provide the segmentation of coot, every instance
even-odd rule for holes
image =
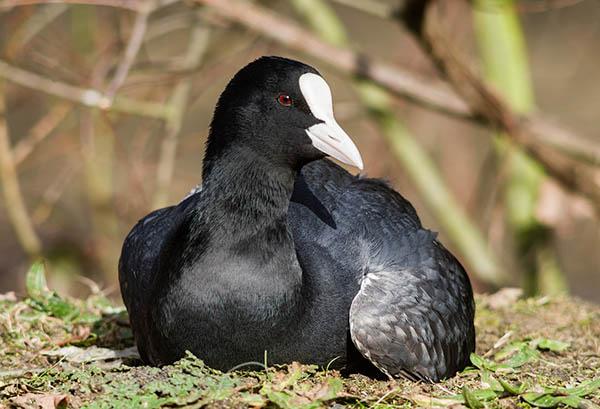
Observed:
[[[412,205],[384,182],[353,175],[324,157],[329,156],[361,169],[364,164],[355,145],[334,119],[330,88],[317,70],[303,63],[279,57],[262,57],[238,71],[219,98],[212,121],[203,164],[202,185],[177,205],[153,211],[137,223],[124,241],[119,267],[121,289],[141,357],[148,364],[163,365],[181,358],[187,349],[213,367],[226,371],[244,362],[263,361],[266,351],[268,363],[304,362],[325,365],[332,361],[336,366],[364,369],[367,362],[388,376],[433,381],[449,377],[466,366],[475,345],[473,296],[468,276],[458,261],[436,239],[436,234],[424,229]]]

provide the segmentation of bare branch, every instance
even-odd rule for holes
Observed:
[[[50,216],[56,204],[73,179],[81,169],[82,163],[77,160],[73,160],[66,165],[49,185],[44,192],[40,201],[32,213],[32,218],[35,224],[39,225],[45,222]]]
[[[147,6],[142,10],[137,13],[126,49],[113,78],[105,93],[105,97],[112,103],[118,90],[124,82],[135,59],[141,47],[147,28],[148,18],[150,13],[154,7],[154,2],[147,0]]]
[[[0,3],[0,11],[6,11],[18,6],[26,6],[42,4],[73,4],[99,6],[118,8],[139,12],[142,12],[148,8],[148,0],[2,0]],[[178,2],[182,0],[156,0],[156,6],[153,11],[159,8],[164,7]]]
[[[343,5],[363,12],[377,17],[384,18],[388,18],[393,17],[396,12],[398,7],[383,2],[379,0],[333,0],[333,2],[338,3]]]
[[[36,90],[74,102],[85,106],[125,113],[161,119],[167,119],[171,114],[170,109],[162,104],[135,100],[125,97],[116,97],[114,103],[111,105],[109,100],[99,91],[91,88],[83,88],[56,81],[11,65],[1,60],[0,61],[0,78],[4,78],[12,82],[28,88]]]
[[[16,56],[22,54],[31,40],[49,25],[67,11],[69,6],[65,4],[44,5],[38,8],[25,23],[18,27],[11,35],[11,37],[5,47],[5,54],[9,60],[15,60]]]
[[[42,247],[41,243],[34,229],[23,198],[15,167],[14,161],[4,114],[4,98],[2,86],[2,82],[0,82],[0,177],[2,188],[4,195],[4,204],[10,221],[15,231],[17,237],[21,245],[28,255],[34,257],[40,254]]]
[[[392,18],[398,15],[406,5],[407,1],[401,2],[396,5],[390,4],[380,0],[331,0],[334,2],[380,18]],[[539,13],[575,6],[584,0],[530,0],[526,2],[517,1],[515,6],[519,13]]]
[[[539,1],[518,2],[516,5],[518,11],[522,13],[536,13],[545,12],[558,9],[574,6],[582,2],[582,0],[537,0]]]
[[[103,6],[126,9],[134,11],[138,11],[144,7],[145,0],[3,0],[0,4],[0,11],[10,10],[11,9],[18,6],[24,6],[42,4],[77,4]]]
[[[594,166],[600,165],[600,146],[595,142],[575,135],[570,131],[561,127],[542,117],[537,117],[534,115],[524,119],[524,127],[534,140],[541,144],[545,144],[577,160],[588,163]]]
[[[190,26],[191,14],[188,9],[182,9],[183,12],[171,14],[161,16],[160,20],[155,21],[149,26],[145,35],[145,42],[148,42],[165,35],[178,30],[186,29]]]
[[[15,166],[19,166],[48,135],[66,118],[72,107],[70,103],[60,103],[55,106],[31,128],[28,136],[17,143],[13,149],[14,162]]]

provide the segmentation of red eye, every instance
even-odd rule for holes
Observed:
[[[287,95],[283,94],[280,94],[278,98],[278,102],[282,105],[288,107],[292,105],[293,103],[293,101],[291,97]]]

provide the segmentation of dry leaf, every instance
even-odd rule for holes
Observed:
[[[41,394],[27,393],[27,394],[10,399],[10,407],[25,409],[60,409],[67,408],[68,402],[68,396],[64,394]]]
[[[487,297],[487,303],[490,309],[495,310],[505,308],[510,306],[516,302],[523,294],[523,290],[519,288],[506,287],[501,289],[495,293]]]
[[[14,291],[11,291],[3,294],[0,294],[0,302],[6,301],[7,302],[15,302],[18,300]]]
[[[56,342],[56,346],[62,346],[68,344],[76,343],[81,342],[85,340],[90,336],[91,332],[91,328],[88,326],[84,326],[80,325],[75,327],[72,333],[64,339]]]
[[[68,346],[55,350],[41,352],[43,355],[60,357],[70,362],[79,363],[83,363],[95,361],[101,361],[126,358],[133,359],[139,359],[139,355],[135,346],[121,350],[113,350],[106,348],[101,348],[93,346],[88,348],[82,348],[74,346]]]
[[[539,197],[535,211],[536,218],[545,225],[555,227],[563,220],[566,212],[567,200],[566,195],[561,187],[556,183],[552,181],[546,181],[540,186],[539,193]]]

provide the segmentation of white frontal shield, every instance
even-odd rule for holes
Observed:
[[[325,80],[319,75],[312,73],[306,73],[301,76],[299,80],[300,89],[313,115],[324,122],[309,127],[306,131],[312,142],[315,147],[326,154],[344,163],[363,169],[363,162],[360,154],[357,148],[345,131],[339,126],[334,117],[331,91]]]

